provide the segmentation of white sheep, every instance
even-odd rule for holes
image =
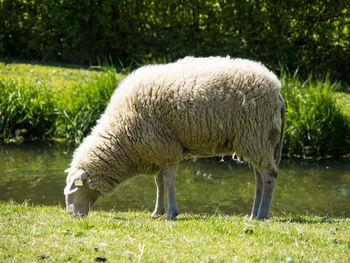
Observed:
[[[280,93],[281,85],[277,77],[261,64],[250,60],[215,57],[201,58],[187,57],[174,63],[162,65],[152,65],[141,67],[124,79],[112,96],[109,104],[97,124],[76,150],[68,172],[67,184],[64,190],[68,212],[86,215],[99,196],[112,192],[120,183],[138,174],[156,174],[157,197],[153,217],[157,217],[165,213],[164,182],[166,183],[168,194],[168,205],[166,219],[174,220],[178,214],[174,183],[177,164],[184,158],[220,156],[234,154],[242,157],[253,166],[256,180],[256,189],[251,218],[268,218],[277,172],[277,165],[280,160],[284,133],[285,103]],[[276,161],[273,155],[278,145]]]

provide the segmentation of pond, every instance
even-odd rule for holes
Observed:
[[[293,160],[282,160],[278,177],[272,206],[271,215],[279,216],[288,215],[306,215],[346,217],[350,217],[350,160],[329,160],[315,161],[295,159]],[[238,164],[227,157],[222,160],[218,158],[191,160],[184,161],[179,165],[176,177],[176,190],[177,200],[180,212],[201,213],[241,214],[246,215],[250,214],[254,196],[255,183],[252,169],[247,164]],[[63,191],[65,184],[65,175],[64,170],[69,166],[74,148],[67,146],[52,146],[45,144],[0,145],[0,200],[5,201],[13,200],[17,202],[28,200],[32,203],[46,205],[64,205]],[[136,210],[153,210],[156,192],[153,176],[137,176],[119,186],[114,194],[99,199],[94,209],[121,211]]]

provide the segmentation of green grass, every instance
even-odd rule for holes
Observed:
[[[49,139],[60,140],[79,143],[85,135],[89,132],[90,128],[103,111],[109,100],[110,96],[123,76],[116,73],[114,69],[110,68],[96,68],[94,70],[71,69],[56,67],[42,66],[27,64],[6,64],[2,63],[0,66],[0,94],[0,135],[6,142],[16,142],[26,140],[45,140]]]
[[[162,219],[155,220],[150,218],[150,214],[145,212],[130,212],[120,213],[116,212],[94,211],[86,218],[75,218],[67,214],[62,207],[31,206],[26,203],[21,204],[1,202],[0,207],[0,262],[36,262],[40,261],[57,262],[94,262],[104,257],[108,262],[315,262],[350,262],[350,219],[306,217],[278,217],[271,221],[250,221],[247,216],[209,215],[179,215],[178,220],[174,222],[167,222]]]
[[[341,92],[336,92],[335,96],[338,104],[343,106],[342,108],[345,115],[350,119],[350,95],[349,93]]]
[[[52,140],[79,143],[90,130],[105,108],[112,93],[118,83],[127,73],[119,74],[112,68],[105,68],[101,67],[89,70],[15,63],[9,64],[0,63],[0,137],[6,142],[18,142],[32,140]],[[293,156],[315,157],[338,156],[350,154],[350,94],[346,92],[340,92],[340,85],[327,79],[314,81],[311,77],[306,81],[300,80],[297,75],[281,73],[282,93],[285,98],[287,105],[286,135],[284,153]]]
[[[80,86],[84,82],[88,82],[101,75],[101,72],[91,70],[60,67],[50,66],[46,66],[35,64],[16,63],[6,64],[0,62],[1,80],[8,82],[12,82],[12,81],[21,83],[35,87],[40,86],[44,86],[51,89],[56,91],[61,89],[70,88],[76,86]]]
[[[339,92],[341,86],[337,83],[332,83],[327,77],[323,80],[313,80],[311,76],[305,81],[301,81],[296,75],[282,74],[281,80],[282,84],[282,94],[286,101],[287,106],[286,125],[286,134],[285,138],[284,151],[290,155],[307,157],[311,156],[315,157],[324,156],[340,156],[350,153],[350,116],[349,95],[343,92]]]

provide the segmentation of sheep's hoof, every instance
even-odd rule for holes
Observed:
[[[161,217],[162,215],[163,214],[156,213],[152,213],[151,217],[154,219],[157,219]]]
[[[273,221],[273,218],[271,217],[257,217],[257,220],[261,221],[259,220],[268,221],[270,221],[268,222]]]
[[[170,221],[175,221],[176,219],[177,214],[178,216],[178,212],[171,212],[173,213],[168,213],[165,219],[165,220]]]
[[[253,220],[257,219],[256,215],[251,215],[249,218],[249,220]]]

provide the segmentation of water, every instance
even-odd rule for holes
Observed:
[[[273,215],[310,215],[323,216],[328,215],[340,217],[350,217],[350,160],[331,160],[317,161],[295,160],[285,160],[281,162],[271,213]],[[237,164],[227,157],[223,163],[219,159],[202,159],[195,162],[191,160],[182,162],[179,166],[176,178],[176,188],[177,200],[180,211],[194,213],[249,214],[253,202],[255,185],[253,171],[247,165]],[[63,171],[68,167],[72,156],[73,148],[62,146],[50,146],[43,144],[28,144],[24,145],[0,145],[0,200],[5,201],[13,200],[17,202],[28,200],[34,204],[51,205],[64,205],[63,191],[65,184],[65,175]],[[94,209],[122,211],[135,210],[153,210],[156,190],[152,176],[138,176],[122,184],[113,195],[99,199]]]

